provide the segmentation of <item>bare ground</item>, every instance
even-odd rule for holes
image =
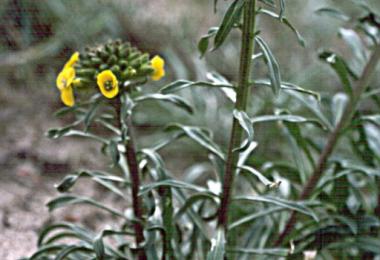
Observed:
[[[65,138],[58,140],[50,140],[43,135],[49,127],[57,127],[64,123],[53,117],[53,111],[60,106],[57,94],[52,90],[43,89],[37,94],[35,88],[17,89],[12,89],[3,85],[0,89],[0,101],[1,105],[0,114],[0,240],[0,260],[13,260],[30,255],[36,250],[37,234],[44,224],[60,220],[80,223],[90,228],[99,227],[111,221],[110,217],[88,207],[73,207],[69,209],[60,209],[50,214],[45,205],[47,201],[58,195],[53,186],[67,173],[78,167],[88,167],[95,169],[105,160],[98,153],[99,148],[97,144],[69,138]],[[82,181],[73,189],[82,194],[90,195],[98,199],[112,202],[116,199],[104,193],[88,181]]]

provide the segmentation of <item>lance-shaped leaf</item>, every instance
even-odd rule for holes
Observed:
[[[362,41],[360,37],[356,31],[352,30],[353,29],[340,28],[339,32],[339,36],[345,41],[350,48],[355,57],[360,63],[362,65],[366,63],[367,59],[367,54]]]
[[[236,101],[236,92],[233,85],[229,83],[227,79],[226,79],[221,75],[215,72],[210,72],[206,75],[209,80],[216,84],[224,84],[226,87],[222,87],[220,90],[225,94],[227,98],[229,98],[234,104]],[[227,87],[227,86],[227,85],[231,85],[231,87]]]
[[[78,130],[71,129],[71,127],[63,127],[65,128],[52,129],[48,130],[47,135],[50,138],[54,139],[65,136],[82,137],[84,137],[92,139],[100,142],[105,144],[109,143],[107,142],[109,141],[104,138],[91,133],[85,132]]]
[[[353,76],[353,73],[343,58],[332,52],[326,51],[323,52],[319,54],[319,58],[329,64],[337,74],[340,80],[343,85],[345,91],[348,95],[352,96],[352,87],[350,79],[350,76]]]
[[[281,88],[282,90],[295,91],[300,93],[309,95],[313,97],[319,102],[320,100],[320,94],[314,91],[303,88],[292,83],[286,82],[282,81],[284,82],[281,82]],[[266,79],[257,79],[259,80],[255,80],[253,83],[258,86],[264,86],[271,87],[271,83],[270,80]]]
[[[276,5],[274,1],[275,0],[259,0],[259,2],[260,2],[274,8],[276,7]]]
[[[233,88],[233,86],[227,82],[228,83],[217,83],[201,81],[196,82],[185,80],[178,80],[167,85],[160,89],[161,94],[166,94],[173,93],[186,88],[193,87],[201,87],[220,88]]]
[[[193,109],[191,105],[186,102],[183,98],[177,95],[171,94],[165,94],[155,93],[153,94],[149,94],[137,97],[134,101],[138,104],[144,101],[150,100],[154,100],[161,101],[169,102],[183,109],[189,113],[193,114]]]
[[[299,95],[301,94],[296,92],[291,91],[293,92],[288,92],[288,94],[300,101],[303,104],[318,118],[324,127],[331,131],[333,130],[333,126],[332,124],[327,118],[324,114],[320,105],[319,101],[312,98],[308,96],[303,95]]]
[[[247,0],[234,0],[230,6],[229,7],[225,14],[214,39],[214,50],[220,47],[223,43],[227,37],[234,25],[240,21],[241,14],[246,1]]]
[[[216,232],[216,236],[211,240],[211,247],[210,251],[207,256],[207,260],[219,260],[224,258],[225,250],[225,242],[226,244],[225,238],[225,234],[223,229],[222,228],[218,228]]]
[[[75,233],[77,238],[78,238],[85,242],[86,241],[91,242],[92,238],[94,234],[88,230],[74,224],[66,222],[62,222],[58,223],[55,223],[51,225],[45,226],[39,234],[39,239],[38,237],[37,245],[40,247],[49,243],[51,236],[49,235],[59,233],[58,230],[67,231],[69,231]]]
[[[149,184],[142,186],[140,192],[139,191],[139,196],[141,196],[155,189],[162,187],[168,187],[180,189],[186,189],[198,192],[202,192],[207,193],[207,189],[203,187],[196,185],[187,183],[182,181],[172,179],[168,179],[166,180],[160,181]]]
[[[227,252],[236,253],[258,255],[263,255],[272,256],[285,257],[289,255],[289,249],[283,248],[256,248],[258,249],[250,248],[227,248]]]
[[[248,195],[246,196],[237,196],[232,199],[235,201],[242,201],[257,202],[261,202],[274,204],[278,206],[299,212],[312,217],[316,221],[318,221],[318,218],[316,214],[302,202],[298,202],[290,201],[280,198],[269,196],[252,196]]]
[[[361,115],[360,120],[372,123],[373,124],[380,127],[380,114],[375,114],[373,115],[368,115],[362,116]]]
[[[215,36],[218,31],[219,28],[217,27],[211,27],[208,32],[207,34],[202,36],[198,43],[198,51],[199,51],[201,55],[200,58],[202,58],[206,52],[208,48],[209,44],[209,39],[214,36]]]
[[[337,9],[329,7],[324,7],[314,11],[318,14],[323,15],[327,15],[334,18],[341,20],[346,22],[350,20],[350,18],[348,15]]]
[[[239,169],[243,170],[243,172],[245,171],[253,175],[259,179],[264,185],[269,187],[269,186],[273,184],[273,182],[269,181],[264,175],[257,170],[249,166],[243,165],[238,167],[240,168]]]
[[[296,115],[287,115],[281,114],[283,115],[268,115],[256,116],[252,118],[251,119],[252,124],[254,124],[264,122],[280,121],[284,121],[294,123],[312,123],[321,126],[320,122],[314,119],[311,119]]]
[[[114,185],[111,183],[114,182],[120,183],[124,185],[128,183],[126,180],[120,177],[112,175],[110,175],[104,172],[94,171],[89,171],[85,170],[87,171],[81,171],[75,174],[71,175],[67,175],[59,184],[55,186],[58,191],[61,192],[66,192],[76,183],[79,178],[83,178],[85,177],[90,178],[104,187],[119,195],[124,198],[124,193],[118,188]]]
[[[171,130],[180,130],[184,133],[190,138],[205,148],[212,153],[216,155],[220,158],[224,160],[225,156],[221,149],[220,148],[203,129],[196,127],[188,126],[177,124],[173,124],[168,126],[166,130],[170,131]]]
[[[253,142],[254,134],[253,126],[249,117],[244,111],[234,110],[233,113],[233,115],[240,125],[245,132],[247,136],[246,140],[245,138],[244,140],[240,146],[241,147],[235,148],[234,152],[235,151],[240,151],[246,149],[246,148],[249,144]]]
[[[113,214],[113,215],[125,218],[124,214],[123,213],[109,207],[90,198],[71,195],[64,195],[56,198],[48,202],[47,205],[49,209],[49,211],[52,211],[58,208],[63,207],[68,205],[83,204],[88,204],[107,211]]]
[[[294,27],[286,17],[276,14],[276,13],[266,9],[262,9],[262,8],[258,10],[259,15],[261,13],[267,15],[271,17],[279,20],[293,31],[296,36],[298,41],[301,46],[305,47],[305,40],[298,30]]]
[[[333,121],[335,126],[338,124],[342,117],[345,111],[347,105],[349,101],[349,97],[346,94],[342,93],[339,93],[335,94],[332,100],[332,109],[331,107],[333,114]]]
[[[255,35],[255,39],[263,53],[266,61],[267,63],[272,89],[276,96],[279,92],[281,88],[281,80],[280,69],[278,63],[266,42],[260,37]]]
[[[228,228],[230,230],[242,225],[246,224],[258,218],[269,216],[269,214],[280,211],[284,210],[284,208],[282,207],[273,207],[271,208],[270,208],[246,215],[230,224]]]

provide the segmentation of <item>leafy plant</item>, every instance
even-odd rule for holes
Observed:
[[[198,44],[201,57],[205,55],[212,39],[214,50],[222,47],[232,30],[241,30],[240,62],[238,82],[230,82],[218,73],[208,73],[209,81],[178,80],[153,91],[150,86],[151,80],[158,80],[165,75],[164,60],[158,56],[151,58],[128,43],[116,41],[88,48],[72,56],[58,76],[57,84],[62,100],[68,107],[59,111],[56,115],[74,114],[74,122],[64,127],[49,130],[48,137],[79,136],[101,143],[103,152],[111,159],[110,172],[83,170],[66,176],[56,188],[61,192],[66,192],[83,178],[89,178],[122,199],[133,213],[124,212],[88,197],[65,194],[47,203],[50,210],[73,204],[87,204],[109,213],[120,220],[118,228],[105,229],[98,233],[70,223],[58,223],[46,226],[40,233],[38,250],[30,259],[248,259],[286,258],[313,257],[318,254],[325,259],[350,259],[354,258],[372,259],[380,254],[379,160],[380,156],[378,137],[380,124],[378,90],[373,87],[371,80],[380,58],[378,15],[364,4],[356,4],[366,15],[356,19],[335,9],[323,8],[316,13],[331,15],[345,21],[352,20],[353,27],[340,29],[339,35],[353,51],[352,60],[345,59],[343,55],[330,50],[319,53],[319,58],[334,70],[341,82],[343,92],[326,96],[282,80],[280,65],[256,24],[257,16],[268,15],[292,30],[301,46],[305,45],[303,38],[286,17],[285,1],[253,0],[234,0],[229,6],[219,26],[211,28]],[[228,147],[223,147],[214,140],[212,130],[201,127],[172,121],[159,130],[162,136],[145,147],[141,145],[135,135],[134,116],[144,102],[166,103],[183,111],[191,117],[200,111],[177,92],[197,86],[224,93],[235,107],[229,113],[232,125]],[[184,138],[189,139],[204,150],[212,167],[212,174],[207,174],[207,186],[187,175],[180,179],[170,173],[161,154],[161,150]],[[272,113],[254,114],[247,108],[254,94],[260,91],[260,86],[268,87],[273,91],[272,99],[290,99],[309,112],[301,113],[274,103]],[[278,139],[284,139],[289,144],[285,148],[272,141],[272,146],[287,156],[261,156],[253,153],[260,144],[256,132],[262,125],[267,129],[271,125]],[[260,79],[255,76],[252,66],[256,61],[266,65],[268,78]],[[110,132],[101,136],[91,131],[94,124]],[[67,238],[74,239],[74,243],[65,243]]]

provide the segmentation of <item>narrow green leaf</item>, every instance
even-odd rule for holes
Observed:
[[[264,175],[257,170],[252,167],[244,165],[243,166],[239,166],[239,168],[253,175],[259,179],[265,186],[269,186],[274,183],[270,181],[264,176]]]
[[[347,105],[349,101],[349,97],[343,93],[338,93],[334,95],[332,99],[332,106],[333,118],[334,126],[337,126],[343,115]]]
[[[63,249],[67,245],[61,244],[63,245],[48,245],[40,247],[39,248],[33,255],[28,258],[30,260],[40,260],[45,258],[42,258],[53,253],[56,253]]]
[[[236,102],[236,92],[233,85],[230,84],[228,80],[226,79],[221,75],[215,72],[208,72],[206,76],[209,80],[216,84],[228,85],[232,85],[230,86],[232,87],[223,87],[219,89],[226,95],[226,97],[229,99],[234,103]]]
[[[95,252],[97,260],[104,260],[106,256],[105,252],[105,248],[104,246],[102,233],[101,233],[95,237],[93,244],[93,248]]]
[[[286,82],[282,82],[281,85],[281,89],[284,90],[294,91],[309,95],[316,99],[319,103],[320,99],[320,94],[316,92],[311,90],[305,89],[296,85],[292,83]],[[258,79],[260,80],[255,80],[253,83],[256,85],[260,86],[264,86],[271,87],[271,83],[270,80],[264,79]]]
[[[56,139],[57,138],[65,136],[80,137],[84,137],[98,141],[102,143],[107,144],[108,142],[106,139],[96,135],[89,133],[84,132],[79,130],[74,130],[70,128],[62,128],[60,129],[52,129],[48,130],[47,135],[50,138]]]
[[[114,140],[110,140],[110,141],[108,145],[110,155],[112,159],[113,164],[113,168],[114,167],[119,164],[120,156],[119,151],[117,145],[117,144]]]
[[[363,121],[366,121],[371,123],[375,125],[380,127],[380,114],[376,114],[372,115],[368,115],[362,116],[359,118]]]
[[[83,121],[85,126],[85,132],[87,132],[96,115],[97,110],[99,107],[99,105],[101,100],[98,100],[94,102],[90,105],[90,107],[86,113],[86,114]]]
[[[234,25],[240,21],[241,14],[246,1],[247,0],[234,0],[230,6],[229,7],[224,16],[221,24],[214,39],[214,46],[213,50],[214,50],[220,47],[223,43],[227,37]]]
[[[291,23],[286,17],[282,16],[282,17],[274,12],[270,11],[271,10],[263,9],[262,8],[258,10],[259,15],[261,13],[267,15],[271,17],[279,20],[284,24],[290,29],[293,31],[297,38],[299,44],[303,47],[306,45],[305,40],[301,34]]]
[[[294,140],[297,146],[298,146],[297,149],[293,149],[298,151],[298,147],[302,149],[302,150],[305,154],[311,166],[314,168],[315,166],[314,160],[310,151],[308,143],[306,139],[302,134],[301,128],[300,128],[299,124],[291,122],[286,122],[285,120],[284,124],[289,134]],[[298,159],[302,160],[302,156],[301,154],[297,154]],[[287,110],[285,113],[285,111],[281,114],[288,114]],[[297,167],[302,170],[302,167]]]
[[[205,148],[212,153],[216,155],[220,158],[224,160],[225,156],[221,149],[219,147],[202,129],[196,127],[180,125],[181,124],[173,124],[168,126],[166,130],[168,131],[173,130],[180,130],[184,132],[187,136]]]
[[[247,137],[242,143],[239,148],[235,149],[235,151],[246,149],[246,148],[249,144],[253,142],[254,136],[254,132],[252,124],[250,119],[248,115],[244,111],[234,110],[233,112],[233,116],[237,119],[240,125],[246,133]]]
[[[324,51],[319,54],[319,58],[329,64],[337,74],[340,80],[343,85],[345,91],[348,95],[352,96],[352,87],[350,79],[350,75],[352,75],[353,74],[351,70],[345,61],[342,57],[332,52],[326,51]]]
[[[281,207],[272,207],[274,208],[269,208],[261,211],[250,214],[247,215],[235,221],[229,225],[228,229],[231,230],[241,225],[247,224],[248,223],[256,219],[261,217],[265,217],[272,213],[277,212],[283,210],[283,208]]]
[[[339,31],[339,35],[347,44],[350,48],[356,59],[362,63],[360,64],[365,64],[367,60],[367,55],[362,41],[361,38],[356,31],[352,29],[340,28]]]
[[[334,130],[333,129],[333,125],[332,124],[327,118],[322,111],[320,104],[320,102],[308,96],[300,95],[300,93],[295,92],[291,91],[293,92],[288,92],[288,94],[300,101],[303,104],[318,118],[325,128],[326,128],[330,131]]]
[[[42,230],[39,234],[37,245],[41,247],[46,244],[47,244],[50,239],[46,239],[49,234],[51,233],[56,234],[58,230],[68,230],[76,234],[76,237],[83,241],[91,242],[89,241],[91,241],[94,234],[83,228],[67,222],[59,222],[61,223],[57,223],[44,227]]]
[[[321,125],[320,122],[314,119],[309,119],[301,116],[295,115],[261,115],[263,116],[258,116],[251,118],[252,125],[253,124],[264,122],[281,121],[282,121],[294,123],[312,123],[317,125]]]
[[[208,200],[212,202],[217,205],[218,205],[218,198],[209,194],[210,193],[199,193],[195,194],[186,199],[185,203],[181,206],[175,214],[174,218],[177,222],[181,216],[187,211],[191,208],[199,201],[204,201]]]
[[[370,237],[361,236],[361,237],[356,238],[355,245],[359,247],[362,250],[374,253],[375,254],[380,254],[380,238]]]
[[[225,242],[226,244],[224,231],[222,228],[218,228],[218,229],[216,232],[216,237],[214,237],[211,241],[211,247],[210,251],[207,255],[207,260],[220,260],[224,258],[225,252]]]
[[[261,202],[274,204],[291,210],[297,211],[306,215],[313,217],[315,221],[318,221],[318,218],[316,214],[310,209],[303,204],[305,203],[299,202],[290,201],[283,199],[270,196],[237,196],[232,199],[235,201],[240,201]]]
[[[165,86],[159,90],[161,93],[166,94],[172,93],[186,88],[193,87],[202,87],[221,88],[233,88],[232,84],[226,83],[218,83],[204,82],[202,81],[196,82],[185,80],[179,80],[174,82],[173,82]]]
[[[240,248],[227,248],[227,252],[236,253],[252,254],[257,255],[267,255],[272,256],[285,257],[289,255],[289,249],[283,248],[265,248],[261,249],[261,248],[256,249]]]
[[[269,75],[271,82],[272,89],[275,95],[279,95],[278,94],[281,88],[281,78],[279,66],[277,61],[271,51],[269,47],[261,37],[257,36],[256,35],[255,39],[263,53],[265,57],[268,66],[269,74]]]
[[[274,8],[276,7],[276,5],[274,1],[275,0],[259,0],[259,2],[260,2]]]
[[[93,254],[93,250],[85,246],[69,245],[62,250],[60,252],[55,258],[55,260],[63,260],[67,259],[67,255],[68,256],[74,252],[78,252],[89,253],[87,256],[87,257],[91,257]]]
[[[207,193],[208,191],[206,188],[192,184],[191,184],[177,180],[169,179],[161,181],[160,181],[149,184],[147,184],[141,187],[139,194],[139,196],[141,196],[155,189],[162,187],[170,187],[180,189],[185,189],[192,190],[198,192],[203,192]]]
[[[113,214],[113,215],[125,218],[124,214],[101,203],[95,201],[89,198],[76,196],[72,195],[64,195],[56,198],[48,202],[47,205],[49,209],[49,211],[52,211],[58,208],[63,207],[68,205],[83,204],[88,204],[107,211]]]
[[[346,22],[350,20],[350,17],[341,11],[337,9],[329,7],[323,7],[325,8],[321,8],[316,11],[314,11],[318,14],[324,14],[329,16]]]
[[[137,97],[134,101],[138,104],[139,104],[143,101],[151,100],[155,100],[169,102],[183,109],[189,113],[191,114],[193,113],[193,109],[191,105],[186,102],[182,97],[172,94],[165,94],[155,93],[153,94],[148,94],[141,96]]]
[[[116,182],[125,185],[129,183],[124,179],[120,177],[112,175],[109,174],[104,172],[83,170],[72,175],[68,175],[65,177],[63,179],[60,183],[55,186],[58,191],[61,192],[65,192],[69,191],[72,186],[76,183],[79,178],[89,177],[90,178],[101,185],[107,188],[113,192],[123,197],[124,197],[124,193],[111,183],[112,182]]]
[[[209,39],[214,36],[215,36],[218,31],[219,28],[217,27],[211,27],[208,32],[207,34],[202,36],[198,43],[198,50],[200,53],[200,58],[202,58],[207,51],[209,44]]]

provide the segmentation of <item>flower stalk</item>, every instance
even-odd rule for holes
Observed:
[[[353,95],[346,107],[343,115],[334,129],[329,136],[326,144],[320,155],[317,165],[312,175],[306,184],[301,193],[299,200],[305,200],[311,195],[323,174],[328,160],[339,140],[340,134],[350,123],[355,113],[362,94],[364,93],[375,71],[380,59],[380,45],[377,45],[375,48],[369,61],[365,67],[361,76],[357,82],[356,86],[353,90]],[[293,211],[284,229],[275,243],[275,245],[281,245],[288,234],[290,234],[293,229],[297,219],[297,213]]]
[[[240,60],[239,75],[236,100],[235,109],[241,111],[245,111],[247,105],[250,77],[251,79],[252,56],[254,49],[255,13],[256,0],[249,0],[245,3],[243,15],[242,36],[241,45]],[[236,165],[237,164],[239,153],[233,150],[239,146],[243,135],[243,131],[238,120],[234,117],[231,133],[226,164],[221,197],[221,203],[218,214],[218,226],[223,228],[225,232],[227,232],[228,226],[228,210],[231,198],[232,189],[233,189]]]
[[[133,210],[134,216],[134,221],[133,226],[135,233],[135,240],[138,250],[137,254],[139,260],[144,260],[148,259],[142,246],[145,240],[144,238],[142,220],[143,213],[142,204],[139,196],[138,195],[140,187],[140,181],[138,165],[132,132],[132,121],[130,115],[125,119],[121,118],[122,113],[121,108],[121,102],[120,97],[115,100],[114,106],[116,111],[118,128],[121,130],[123,120],[125,120],[128,132],[128,138],[125,142],[125,156],[127,160],[131,181],[132,203]]]

